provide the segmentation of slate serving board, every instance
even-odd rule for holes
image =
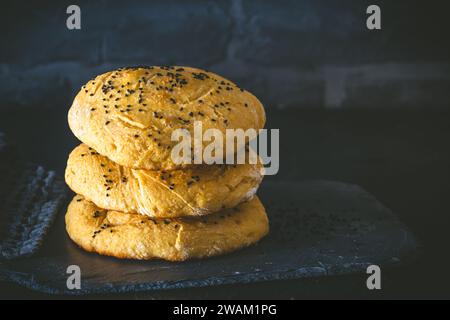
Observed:
[[[303,182],[263,183],[258,194],[266,207],[271,223],[271,233],[257,245],[222,257],[178,263],[159,261],[136,261],[115,259],[85,252],[72,243],[65,233],[63,211],[59,214],[40,251],[34,257],[0,262],[0,276],[29,288],[48,293],[77,295],[97,293],[131,292],[175,288],[193,287],[272,280],[323,276],[365,272],[368,265],[377,264],[383,268],[412,261],[418,253],[419,246],[415,237],[396,217],[393,213],[360,187],[343,183],[327,181],[309,181]],[[78,265],[81,269],[81,290],[69,290],[66,286],[67,275],[66,270],[69,265]]]

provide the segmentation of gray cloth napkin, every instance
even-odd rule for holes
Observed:
[[[4,134],[0,133],[0,260],[8,260],[33,255],[39,248],[54,219],[64,203],[67,193],[67,189],[62,180],[52,171],[46,170],[41,166],[22,162],[18,157],[15,148],[6,142]]]

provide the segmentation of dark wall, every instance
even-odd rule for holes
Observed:
[[[450,36],[445,1],[365,1],[361,0],[327,1],[310,0],[258,1],[233,0],[229,1],[209,1],[191,0],[169,1],[19,1],[2,2],[0,13],[1,46],[0,57],[0,107],[23,106],[68,106],[81,85],[97,74],[120,66],[173,64],[196,66],[220,73],[253,92],[270,108],[283,107],[421,107],[430,108],[449,107],[450,95]],[[366,28],[366,9],[369,4],[378,4],[382,10],[382,30],[370,31]],[[66,27],[66,7],[71,4],[79,4],[82,12],[82,30],[69,31]]]

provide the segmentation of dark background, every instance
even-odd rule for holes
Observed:
[[[17,1],[0,4],[0,129],[18,146],[23,157],[54,169],[62,176],[68,152],[78,143],[67,127],[66,114],[77,91],[88,80],[98,74],[118,67],[134,65],[188,65],[207,69],[225,76],[258,96],[266,107],[269,128],[281,128],[281,162],[279,175],[266,179],[333,179],[361,185],[397,214],[418,236],[425,248],[421,258],[410,266],[384,272],[381,292],[370,292],[365,288],[365,275],[324,279],[270,282],[259,284],[170,291],[131,295],[125,297],[162,298],[450,298],[449,256],[447,247],[450,221],[450,52],[449,7],[445,1],[315,1],[311,0],[283,1],[205,1],[186,0],[182,1]],[[382,14],[382,30],[371,31],[366,28],[366,9],[369,4],[379,4]],[[0,297],[32,298],[46,297],[0,281]],[[66,25],[66,7],[74,3],[81,7],[81,30],[67,30]]]

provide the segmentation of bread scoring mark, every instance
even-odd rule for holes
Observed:
[[[195,207],[189,204],[189,202],[177,192],[173,190],[175,189],[173,187],[171,190],[170,185],[167,185],[159,180],[161,179],[155,178],[152,174],[148,174],[144,171],[139,169],[139,173],[140,174],[136,175],[136,172],[132,171],[139,184],[139,189],[141,192],[141,196],[145,196],[144,192],[142,190],[143,188],[142,179],[140,176],[141,174],[145,176],[164,188],[168,190],[170,194],[174,195],[181,200],[184,205],[189,208],[191,212],[195,211]]]
[[[143,130],[147,129],[151,126],[150,125],[146,125],[138,121],[134,121],[128,117],[118,114],[114,116],[115,119],[122,123],[123,126],[130,128],[135,128]]]

